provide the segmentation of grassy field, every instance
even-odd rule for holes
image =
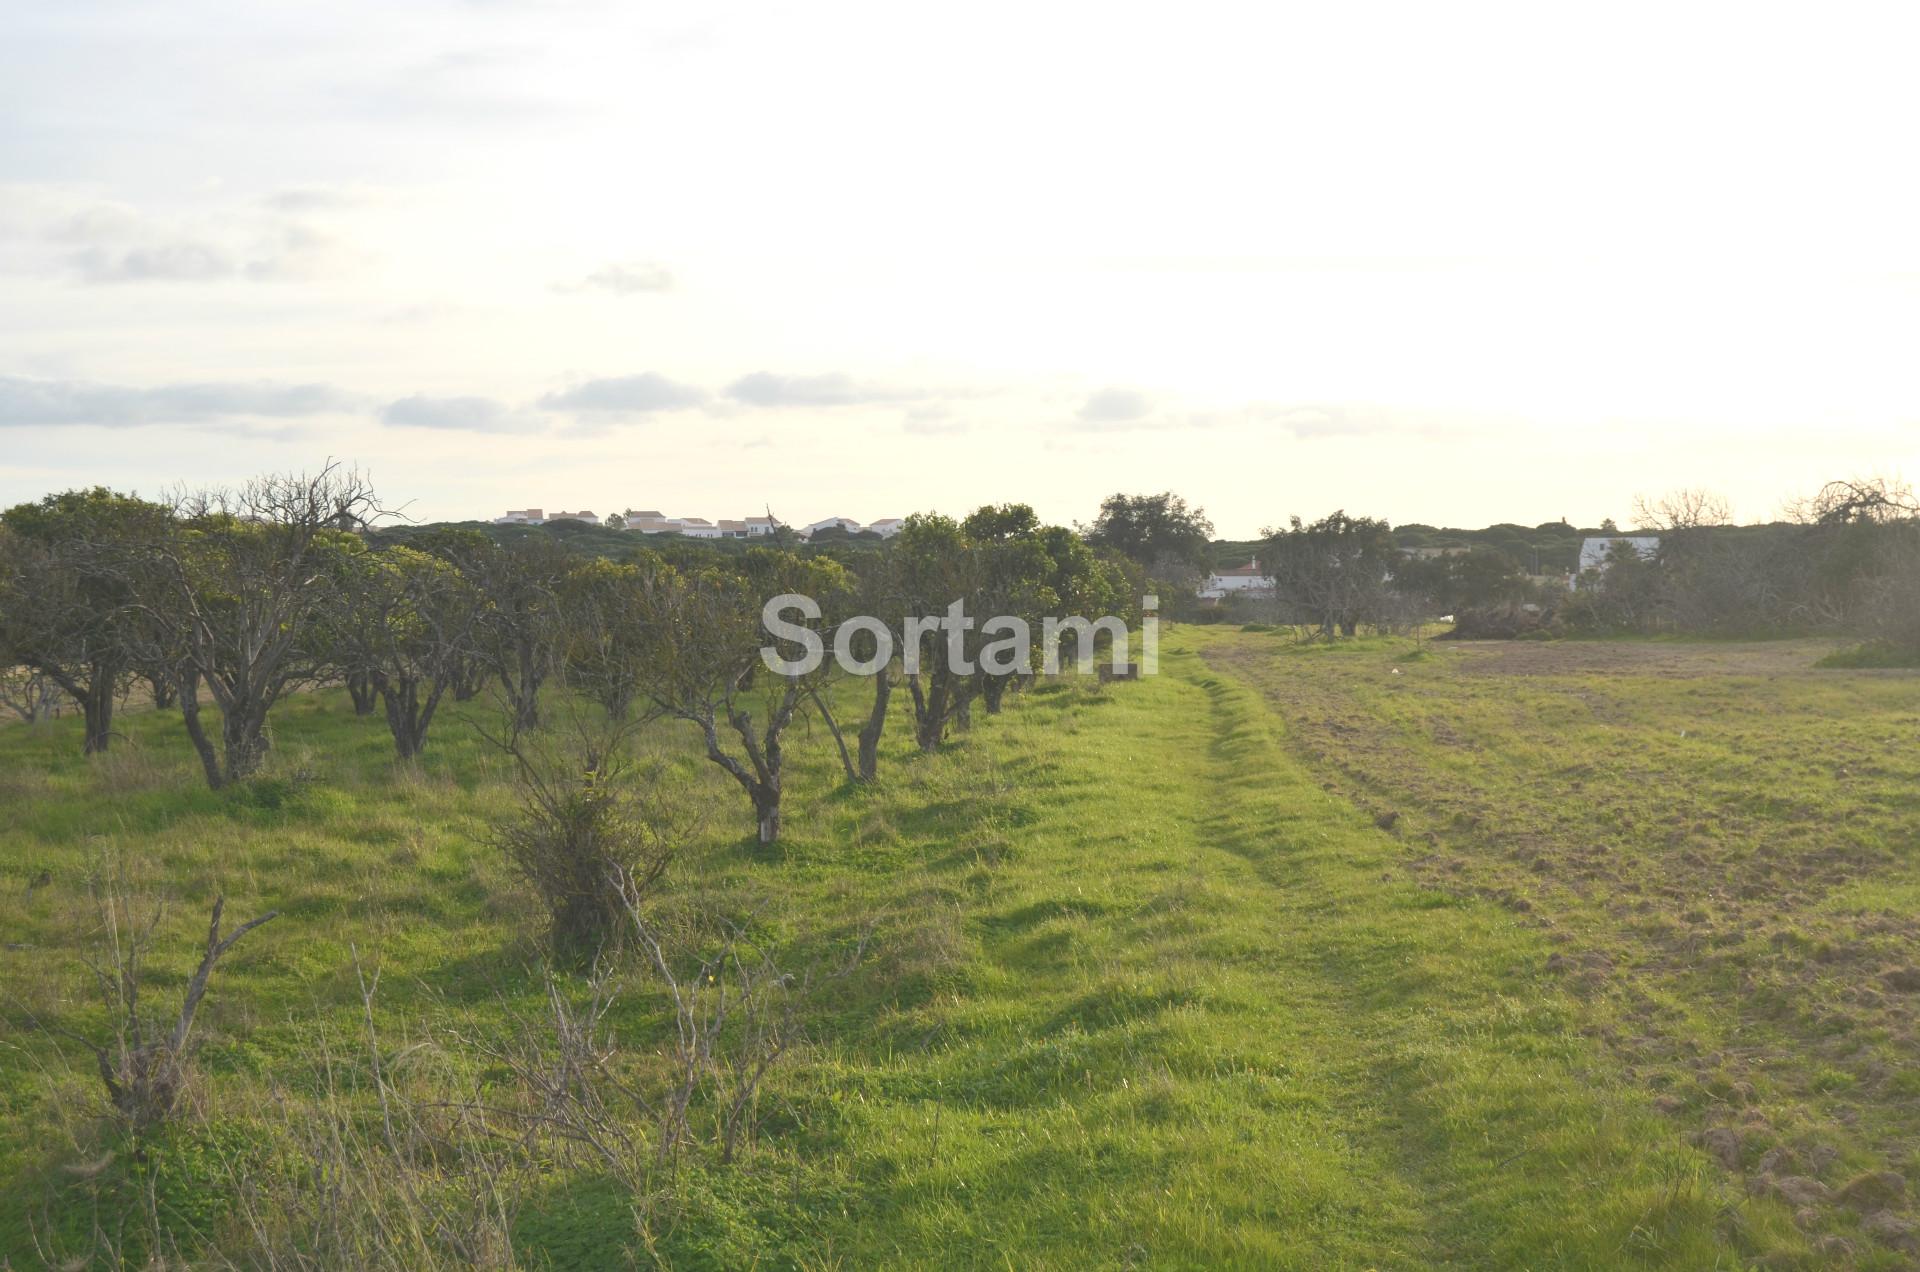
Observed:
[[[845,789],[823,729],[796,740],[786,842],[770,853],[746,842],[747,806],[669,725],[645,739],[666,779],[712,809],[704,831],[673,866],[662,908],[738,915],[790,965],[828,964],[872,933],[854,972],[810,1004],[806,1041],[768,1076],[757,1136],[735,1163],[692,1151],[661,1198],[637,1199],[575,1157],[514,1157],[496,1265],[606,1267],[1592,1267],[1905,1266],[1899,1182],[1915,1149],[1913,853],[1920,677],[1811,668],[1822,651],[1795,645],[1355,645],[1303,654],[1279,635],[1187,628],[1168,633],[1161,676],[1132,684],[1044,684],[937,756],[915,756],[897,723],[877,788]],[[374,1052],[414,1090],[486,1092],[502,1080],[488,1047],[541,1017],[540,915],[488,839],[514,802],[510,768],[455,717],[443,721],[418,768],[395,767],[384,728],[326,692],[285,705],[269,776],[230,793],[205,792],[173,716],[132,713],[112,754],[83,762],[75,722],[0,730],[0,971],[9,1044],[0,1053],[0,1251],[15,1267],[84,1254],[103,1229],[136,1258],[158,1247],[201,1262],[286,1260],[316,1228],[259,1221],[268,1203],[317,1214],[316,1189],[462,1188],[462,1162],[429,1155],[383,1164],[359,976],[379,969]],[[201,1016],[200,1079],[187,1117],[136,1144],[107,1122],[91,1056],[44,1026],[98,1037],[106,1025],[81,960],[99,924],[89,882],[107,872],[170,899],[152,969],[153,1000],[175,1001],[221,891],[234,918],[282,910],[223,963]],[[624,1047],[650,1055],[671,1028],[661,995],[637,991],[616,1005]],[[342,1179],[312,1179],[313,1126],[348,1127]],[[447,1253],[424,1231],[412,1262]]]

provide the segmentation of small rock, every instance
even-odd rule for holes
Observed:
[[[1831,1190],[1825,1185],[1809,1177],[1796,1175],[1783,1177],[1774,1181],[1774,1191],[1790,1204],[1796,1207],[1802,1207],[1825,1201],[1831,1196]]]
[[[1878,1171],[1860,1175],[1849,1181],[1838,1190],[1836,1197],[1840,1203],[1860,1212],[1883,1210],[1904,1197],[1906,1182],[1903,1176],[1893,1171]]]
[[[1740,1144],[1738,1136],[1730,1128],[1715,1127],[1702,1132],[1699,1141],[1700,1147],[1729,1170],[1737,1169],[1740,1158]]]

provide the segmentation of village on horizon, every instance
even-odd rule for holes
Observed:
[[[787,524],[769,515],[713,521],[700,517],[669,517],[657,511],[631,509],[603,518],[588,510],[574,512],[558,511],[548,515],[539,507],[510,511],[492,520],[495,525],[541,525],[555,521],[573,521],[650,534],[677,534],[690,538],[716,539],[725,538],[743,539],[768,536]],[[898,533],[905,519],[887,516],[866,525],[848,517],[833,517],[803,526],[790,527],[797,536],[808,540],[820,531],[836,529],[848,534],[871,533],[887,539]]]

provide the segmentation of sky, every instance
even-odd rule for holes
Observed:
[[[1204,508],[1228,538],[1340,508],[1405,524],[1629,520],[1634,496],[1704,486],[1756,521],[1834,476],[1920,476],[1920,168],[1912,160],[1920,87],[1909,57],[1920,24],[1903,5],[1527,4],[646,4],[551,0],[291,5],[0,0],[0,506],[94,483],[152,495],[341,460],[366,470],[386,501],[421,521],[493,517],[510,508],[856,520],[1023,500],[1053,522],[1090,521],[1103,495],[1171,489]]]

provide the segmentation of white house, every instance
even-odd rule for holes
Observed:
[[[504,515],[494,519],[493,524],[540,525],[546,520],[543,510],[536,508],[522,510],[509,510]]]
[[[839,528],[850,534],[859,533],[863,528],[862,524],[846,517],[834,517],[803,527],[799,533],[804,537],[811,537],[821,530]]]
[[[1218,602],[1230,594],[1269,595],[1275,590],[1274,580],[1261,569],[1257,561],[1250,561],[1247,566],[1216,570],[1197,591],[1198,598]]]
[[[1569,581],[1570,590],[1577,586],[1578,578],[1589,571],[1604,568],[1615,543],[1626,543],[1642,560],[1651,560],[1657,555],[1661,540],[1658,535],[1616,535],[1585,538],[1582,543],[1576,571]]]
[[[589,510],[574,512],[558,511],[545,519],[549,521],[569,520],[593,524],[599,524],[599,518]]]
[[[875,521],[867,526],[868,530],[885,538],[890,538],[896,536],[904,525],[904,519],[897,517],[886,517]]]
[[[780,523],[770,516],[746,517],[743,522],[746,530],[746,537],[759,537],[771,535]]]
[[[679,532],[686,537],[707,539],[723,537],[721,527],[701,517],[674,518]]]

